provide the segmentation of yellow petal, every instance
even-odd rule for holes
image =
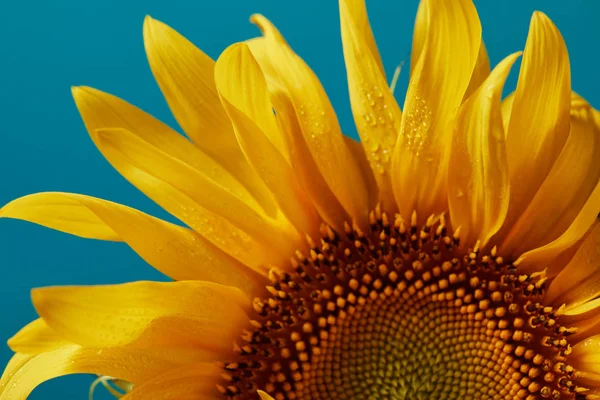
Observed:
[[[514,92],[512,92],[502,101],[502,105],[501,108],[503,125],[505,133],[505,135],[508,130],[508,126],[510,121],[510,117],[514,100]]]
[[[367,159],[362,143],[348,136],[344,136],[344,140],[349,150],[358,163],[365,183],[365,192],[368,193],[369,205],[369,209],[373,210],[380,201],[381,197],[379,192],[379,188],[376,181],[374,174]]]
[[[340,0],[340,10],[343,5],[347,12],[352,17],[354,29],[356,29],[356,33],[360,35],[362,41],[370,54],[371,58],[376,64],[385,82],[385,70],[381,58],[369,21],[365,0]]]
[[[469,84],[478,57],[481,40],[481,28],[476,10],[471,0],[446,1],[442,0],[429,0],[426,6],[428,13],[428,28],[422,52],[413,70],[405,102],[400,133],[393,156],[391,176],[394,194],[401,214],[407,216],[416,210],[422,218],[427,218],[430,214],[442,212],[447,208],[447,170],[450,150],[451,131],[448,127],[453,119]]]
[[[413,35],[413,41],[411,55],[411,75],[423,50],[428,33],[429,25],[429,6],[427,0],[421,0],[417,12]],[[463,98],[464,102],[484,81],[490,73],[490,64],[486,48],[482,39],[479,49],[478,57],[467,89]]]
[[[600,117],[594,110],[586,110],[582,108],[578,111],[574,111],[570,119],[570,131],[567,141],[551,169],[548,175],[516,222],[512,226],[501,247],[504,251],[516,254],[522,254],[526,251],[548,244],[562,235],[573,222],[575,218],[589,198],[600,179]],[[587,228],[579,233],[583,235]]]
[[[226,355],[231,352],[233,341],[240,332],[240,327],[247,322],[246,310],[250,302],[240,289],[201,281],[163,282],[137,282],[117,285],[54,287],[32,290],[32,301],[38,313],[55,332],[73,342],[88,347],[109,347],[126,346],[142,348],[194,348]]]
[[[144,43],[149,63],[155,78],[174,116],[187,135],[201,148],[209,150],[213,153],[219,153],[223,154],[238,153],[238,145],[227,115],[220,103],[213,76],[215,62],[208,56],[177,32],[165,24],[147,16],[144,22]]]
[[[107,240],[124,241],[146,261],[160,271],[176,280],[194,279],[211,281],[238,287],[245,291],[254,291],[265,285],[262,281],[264,277],[244,266],[191,230],[163,221],[131,208],[104,200],[82,195],[66,193],[38,193],[15,200],[0,209],[0,217],[16,218],[82,237]]]
[[[382,68],[378,53],[373,53],[374,40],[366,14],[366,8],[363,0],[340,0],[340,11],[343,45],[351,104],[356,126],[379,188],[382,205],[389,212],[394,212],[396,208],[391,186],[390,175],[391,157],[396,141],[402,117],[399,106],[387,84]]]
[[[224,96],[250,119],[254,122],[281,156],[287,161],[290,157],[282,134],[277,124],[265,78],[258,64],[252,55],[247,45],[242,43],[232,45],[221,54],[215,67],[215,83],[220,97]],[[232,116],[226,107],[224,107],[231,121]],[[239,134],[235,134],[239,144]],[[232,121],[235,130],[236,121]]]
[[[283,138],[275,120],[266,82],[261,70],[246,44],[232,45],[219,57],[215,71],[216,83],[224,106],[233,124],[238,141],[249,162],[270,189],[284,214],[300,232],[313,235],[319,233],[320,219],[309,198],[296,180],[295,173],[277,145]],[[272,131],[269,136],[267,130]]]
[[[552,281],[545,296],[545,302],[549,304],[566,304],[567,310],[578,306],[597,297],[600,293],[600,271],[598,267],[600,264],[600,224],[597,224],[583,242],[569,263]]]
[[[339,201],[352,218],[360,222],[366,222],[368,207],[368,194],[363,191],[364,184],[359,166],[344,143],[344,137],[340,130],[337,118],[324,90],[314,72],[290,49],[274,26],[262,16],[254,15],[251,20],[258,25],[264,36],[266,53],[272,67],[276,72],[282,85],[286,90],[296,112],[303,137],[319,171]]]
[[[29,354],[37,354],[54,350],[72,343],[62,337],[49,327],[43,319],[40,318],[33,321],[21,329],[18,333],[8,340],[8,346],[15,352]]]
[[[584,386],[589,385],[597,388],[600,383],[600,373],[597,372],[600,370],[600,335],[596,335],[586,339],[572,347],[572,351],[569,355],[569,365],[573,366],[577,372],[577,381],[579,385]]]
[[[180,368],[169,371],[137,386],[132,391],[121,398],[123,400],[155,400],[174,399],[181,400],[218,399],[223,397],[218,394],[216,388],[216,383],[223,379],[219,376],[223,373],[223,369],[218,366],[214,363],[200,363],[187,365]]]
[[[575,305],[571,305],[563,303],[559,303],[560,300],[555,300],[547,295],[543,298],[548,300],[549,302],[545,304],[552,304],[552,300],[557,307],[561,307],[561,318],[564,316],[568,316],[577,318],[581,318],[582,321],[587,320],[589,316],[593,313],[596,318],[594,319],[598,319],[598,315],[597,310],[600,305],[600,298],[599,298]],[[578,329],[582,327],[578,324],[574,324],[572,326],[577,326]],[[556,294],[556,289],[554,289],[554,294]],[[579,329],[577,333],[581,332]]]
[[[540,265],[545,265],[553,260],[576,245],[592,225],[596,221],[600,207],[600,184],[598,184],[567,230],[557,239],[541,247],[529,251],[522,255],[517,261],[521,269],[525,271],[539,270]],[[555,269],[548,272],[550,276],[556,274],[564,265],[557,264]]]
[[[276,211],[276,206],[266,188],[260,179],[249,166],[238,148],[240,158],[235,158],[232,153],[220,153],[219,156],[225,156],[223,160],[196,147],[182,136],[155,118],[125,101],[119,98],[89,87],[74,87],[72,90],[75,101],[86,127],[93,140],[96,130],[108,128],[124,128],[172,157],[181,161],[205,175],[219,184],[253,207],[258,209],[260,205],[268,215],[274,215]]]
[[[505,81],[512,66],[520,53],[515,53],[502,61],[485,81],[462,106],[458,114],[452,142],[452,150],[448,175],[449,194],[448,198],[453,225],[461,227],[461,239],[465,238],[467,244],[474,244],[476,240],[482,240],[481,246],[485,245],[489,239],[501,226],[508,208],[509,185],[505,141],[500,108],[500,99]]]
[[[577,327],[577,331],[568,338],[571,344],[594,335],[600,334],[600,316],[598,312],[600,305],[600,299],[594,299],[573,307],[566,306],[561,309],[560,319],[563,326],[573,327]],[[555,300],[554,305],[560,307],[563,305],[556,302],[560,300]]]
[[[466,91],[464,96],[463,101],[472,95],[479,87],[486,80],[490,73],[490,63],[486,48],[484,43],[482,39],[477,60],[469,85]]]
[[[69,374],[84,373],[107,375],[137,384],[185,364],[203,361],[200,357],[196,356],[194,351],[155,350],[117,348],[111,349],[85,348],[72,344],[58,349],[36,355],[16,354],[8,364],[0,381],[0,400],[25,400],[35,387],[48,380]]]
[[[535,12],[531,20],[530,29],[525,48],[517,87],[510,116],[507,134],[507,147],[511,184],[511,196],[508,216],[500,236],[502,237],[529,203],[550,171],[566,140],[569,133],[570,87],[570,71],[568,55],[564,41],[557,28],[543,13]]]
[[[269,58],[267,40],[261,37],[252,39],[246,42],[265,75],[277,121],[279,126],[285,137],[287,146],[290,151],[290,162],[298,180],[302,187],[310,197],[313,204],[323,219],[331,226],[338,230],[343,230],[344,222],[350,220],[348,215],[328,185],[318,168],[303,137],[296,112],[284,86],[279,80],[278,74]]]
[[[262,390],[258,390],[258,394],[259,394],[261,400],[275,400],[272,397],[263,391]]]
[[[289,249],[294,243],[286,239],[286,226],[281,227],[280,222],[266,217],[221,186],[187,164],[173,157],[128,131],[121,129],[100,130],[92,134],[98,148],[120,173],[160,205],[187,224],[218,247],[251,266],[257,263],[279,262],[293,251]],[[273,248],[265,249],[269,243]]]

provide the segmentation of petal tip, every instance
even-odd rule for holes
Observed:
[[[144,37],[148,34],[150,34],[154,27],[155,28],[158,24],[156,23],[160,21],[158,21],[150,16],[151,15],[147,15],[144,17],[143,26],[143,31]]]
[[[76,103],[85,99],[87,95],[88,96],[92,96],[95,93],[101,92],[98,90],[88,86],[71,86],[71,92],[74,99]]]
[[[46,293],[47,289],[45,288],[35,288],[31,289],[30,294],[31,301],[34,307],[39,314],[39,312],[38,307],[44,303],[45,303],[45,299],[47,298]]]

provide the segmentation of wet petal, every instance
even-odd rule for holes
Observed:
[[[238,335],[240,327],[248,320],[245,311],[249,306],[249,299],[238,289],[207,282],[185,281],[164,283],[152,282],[137,282],[117,285],[53,287],[32,290],[32,301],[38,313],[55,332],[75,343],[91,347],[109,347],[126,346],[142,348],[194,348],[226,355],[231,351],[233,340]]]
[[[380,192],[381,201],[385,209],[392,213],[396,208],[392,191],[390,177],[391,157],[396,141],[402,117],[399,107],[387,83],[366,14],[366,8],[363,0],[340,0],[340,10],[342,34],[350,97],[355,123],[370,165],[374,173]]]
[[[352,218],[360,222],[366,222],[368,207],[367,194],[362,190],[364,184],[358,164],[346,146],[333,108],[315,73],[290,49],[274,26],[262,16],[254,15],[251,20],[261,28],[265,42],[264,49],[272,67],[278,74],[280,86],[284,87],[295,110],[304,140],[320,173],[344,208]]]
[[[283,243],[285,228],[278,224],[285,221],[273,221],[235,196],[229,191],[180,160],[174,158],[128,131],[121,129],[96,131],[93,135],[98,147],[117,170],[155,201],[224,251],[250,265],[262,259],[264,263],[279,252],[264,249],[265,245],[280,240],[281,255],[290,243]]]
[[[285,89],[279,81],[266,52],[265,47],[266,38],[257,38],[246,42],[264,73],[266,78],[278,124],[286,139],[287,146],[290,150],[290,159],[291,165],[301,186],[310,197],[314,206],[318,211],[320,216],[331,226],[339,230],[343,229],[344,222],[351,219],[335,196],[320,172],[302,135],[301,129],[295,109]]]
[[[39,224],[46,227],[86,238],[107,240],[124,241],[146,261],[160,271],[176,280],[194,279],[211,281],[238,287],[250,291],[256,290],[263,285],[261,276],[238,262],[191,230],[163,221],[131,208],[104,200],[82,195],[66,193],[38,193],[15,200],[0,209],[0,217],[15,218]]]
[[[452,143],[451,166],[448,177],[450,211],[453,224],[461,227],[461,237],[472,246],[476,240],[482,240],[481,246],[485,245],[489,239],[501,226],[508,208],[509,188],[505,141],[500,108],[500,98],[504,84],[509,72],[520,53],[515,53],[505,59],[497,66],[489,77],[462,106],[458,114]]]
[[[261,177],[274,195],[282,211],[300,233],[318,234],[320,219],[310,200],[297,181],[294,172],[277,144],[283,145],[282,138],[274,116],[266,81],[259,66],[245,43],[230,46],[218,59],[215,74],[218,89],[223,103],[234,125],[234,129],[241,147],[249,162]]]
[[[402,215],[409,216],[415,209],[422,218],[427,218],[430,214],[442,212],[447,208],[447,169],[451,136],[451,132],[448,128],[462,100],[469,83],[478,58],[481,40],[481,28],[475,7],[470,0],[462,0],[449,2],[440,0],[429,0],[427,4],[428,25],[422,52],[412,72],[403,112],[400,136],[395,148],[392,164],[392,182],[395,198]]]

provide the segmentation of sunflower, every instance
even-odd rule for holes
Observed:
[[[39,383],[65,374],[92,373],[116,396],[125,399],[580,399],[600,399],[600,182],[600,114],[571,90],[569,58],[562,36],[547,15],[534,13],[524,51],[509,55],[491,71],[476,10],[471,0],[422,0],[417,14],[406,99],[402,112],[387,81],[363,0],[340,0],[341,29],[351,105],[361,143],[342,135],[335,113],[317,77],[264,16],[251,17],[263,36],[229,46],[215,62],[166,25],[148,17],[144,25],[144,41],[151,69],[186,138],[126,101],[87,86],[72,89],[84,123],[98,149],[125,178],[183,223],[176,225],[119,204],[78,194],[42,192],[15,200],[0,209],[0,216],[25,220],[85,238],[125,242],[147,262],[174,280],[170,282],[136,282],[116,285],[36,288],[31,296],[39,317],[7,342],[15,352],[0,381],[0,399],[24,400]],[[501,92],[512,66],[520,56],[522,60],[516,91],[502,101]]]

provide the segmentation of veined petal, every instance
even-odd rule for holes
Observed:
[[[117,97],[89,87],[74,87],[72,90],[75,101],[84,123],[92,138],[97,130],[109,128],[124,128],[162,151],[194,168],[231,192],[248,204],[257,209],[261,207],[269,215],[276,215],[276,206],[268,191],[260,179],[249,167],[238,147],[239,158],[235,158],[232,153],[219,153],[220,157],[226,155],[223,160],[196,147],[185,138],[157,119],[125,101]]]
[[[8,340],[8,345],[15,353],[34,354],[38,354],[55,350],[62,347],[73,343],[60,336],[58,333],[51,329],[43,319],[38,318],[24,327],[16,334]]]
[[[282,136],[274,116],[266,81],[258,64],[246,44],[241,43],[231,46],[219,57],[215,71],[215,79],[223,104],[233,123],[235,132],[241,147],[249,162],[273,193],[278,202],[280,208],[286,216],[299,231],[312,235],[318,234],[321,221],[310,200],[297,181],[293,170],[277,145],[278,141],[283,147]],[[265,130],[271,130],[270,135]]]
[[[522,255],[526,251],[548,244],[562,235],[572,223],[600,181],[600,115],[594,110],[581,108],[571,112],[569,136],[563,148],[547,176],[535,195],[507,235],[501,247]],[[587,228],[579,233],[583,235]]]
[[[569,263],[552,281],[545,296],[544,301],[550,304],[555,304],[559,305],[566,304],[567,310],[578,306],[597,297],[600,293],[600,270],[598,267],[600,264],[600,224],[597,224],[587,236]]]
[[[504,83],[512,66],[520,53],[515,53],[503,60],[485,81],[462,106],[457,117],[452,143],[452,150],[448,175],[448,200],[453,224],[461,227],[461,236],[469,244],[474,244],[476,240],[481,240],[482,247],[501,226],[508,208],[509,193],[508,170],[505,143],[500,107],[500,99]]]
[[[55,332],[75,343],[89,347],[103,348],[128,346],[139,348],[193,348],[221,354],[230,354],[233,341],[239,330],[248,319],[246,312],[249,306],[249,299],[239,289],[207,282],[196,281],[166,282],[137,282],[117,285],[53,287],[32,290],[32,300],[37,312]]]
[[[359,222],[366,222],[368,207],[368,196],[362,189],[364,184],[359,167],[346,146],[334,110],[322,86],[312,70],[290,48],[273,25],[262,16],[254,15],[251,19],[261,30],[265,39],[265,49],[273,69],[277,72],[281,84],[285,89],[296,112],[304,140],[321,174],[334,194],[351,217]]]
[[[298,180],[302,187],[310,197],[313,204],[323,219],[331,226],[338,230],[343,229],[344,222],[351,219],[334,194],[321,173],[303,137],[297,114],[293,104],[287,93],[287,89],[283,86],[268,54],[268,47],[267,40],[262,37],[246,41],[254,57],[259,64],[265,76],[271,97],[271,101],[276,114],[276,120],[286,140],[287,147],[290,151],[290,162]]]
[[[38,193],[15,200],[0,209],[0,217],[16,218],[82,237],[107,240],[124,241],[146,261],[161,272],[176,280],[197,279],[232,285],[246,291],[253,291],[264,285],[261,282],[263,277],[235,260],[191,230],[163,221],[131,208],[107,201],[83,195],[67,193]]]
[[[401,214],[407,216],[416,210],[422,219],[434,213],[443,212],[447,206],[447,168],[450,152],[451,130],[447,128],[451,123],[462,100],[477,62],[481,41],[481,28],[476,10],[471,0],[444,1],[440,0],[428,0],[428,4],[424,6],[428,11],[428,29],[422,52],[412,72],[403,112],[400,134],[393,156],[391,176],[394,195]]]
[[[391,157],[397,138],[402,116],[400,109],[392,93],[387,84],[381,63],[368,22],[364,0],[339,0],[342,36],[350,97],[355,123],[363,144],[364,149],[378,185],[380,192],[381,201],[385,209],[392,213],[396,208],[391,186],[390,175]]]
[[[167,350],[160,350],[121,348],[104,349],[94,348],[84,348],[73,343],[54,350],[35,355],[16,354],[8,364],[0,381],[0,400],[25,400],[35,387],[48,380],[70,374],[87,373],[103,375],[107,375],[137,384],[185,364],[203,361],[202,356],[198,357],[195,351],[187,349],[183,352],[171,349]]]
[[[120,173],[165,209],[173,214],[220,248],[235,257],[239,252],[241,262],[253,264],[260,260],[264,263],[273,262],[269,258],[278,254],[282,257],[290,253],[287,247],[293,245],[293,241],[285,241],[289,223],[285,221],[271,219],[261,214],[255,209],[246,204],[230,192],[185,163],[171,156],[132,133],[123,129],[109,129],[94,132],[93,136],[97,146],[103,154]],[[274,247],[269,250],[265,248],[269,243]],[[252,260],[251,253],[258,257]],[[281,261],[281,257],[274,260]]]
[[[230,121],[220,103],[214,80],[214,61],[180,34],[166,24],[147,16],[144,22],[144,43],[149,63],[155,78],[173,114],[184,131],[199,147],[209,150],[212,154],[219,153],[224,154],[239,153],[238,145]]]
[[[570,69],[568,55],[565,43],[557,28],[543,13],[535,12],[531,20],[530,29],[524,52],[520,75],[510,116],[507,135],[507,147],[511,184],[511,196],[509,210],[505,224],[499,236],[503,237],[530,202],[548,175],[569,134],[570,89]],[[506,254],[511,254],[515,247],[501,245],[501,250]]]
[[[224,370],[215,363],[198,363],[184,366],[167,372],[143,383],[121,398],[123,400],[163,400],[169,398],[180,400],[216,399],[220,398],[216,389],[216,382],[218,382]]]

